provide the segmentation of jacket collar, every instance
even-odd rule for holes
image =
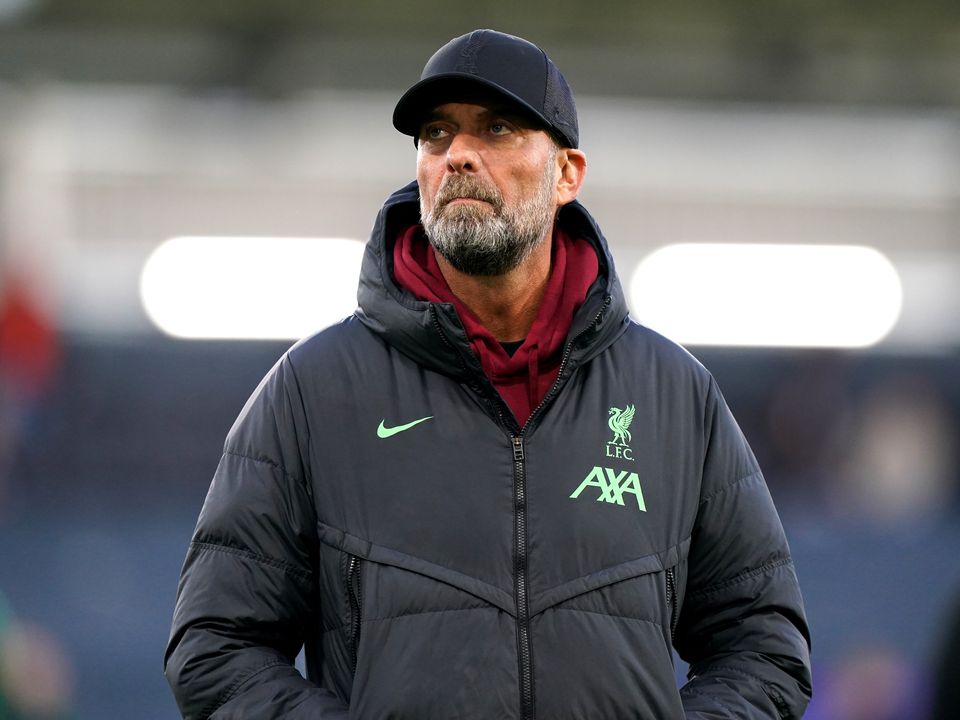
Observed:
[[[398,233],[405,227],[419,222],[419,191],[415,180],[389,197],[378,215],[364,254],[359,285],[357,315],[363,324],[389,344],[421,365],[464,381],[474,383],[485,377],[452,304],[421,301],[397,285],[393,278],[393,246]],[[593,357],[612,343],[626,328],[628,314],[624,297],[606,242],[595,221],[577,200],[561,208],[558,221],[567,233],[591,242],[598,255],[600,268],[598,277],[588,292],[585,302],[576,313],[566,345],[569,356],[566,366],[571,369]]]

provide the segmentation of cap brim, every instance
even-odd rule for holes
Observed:
[[[421,125],[433,109],[447,102],[460,102],[474,100],[488,100],[491,96],[504,101],[528,115],[540,125],[549,130],[549,124],[540,112],[516,95],[492,82],[468,73],[445,73],[435,75],[420,81],[411,87],[400,99],[395,107],[392,120],[395,128],[402,133],[416,138],[419,134]]]

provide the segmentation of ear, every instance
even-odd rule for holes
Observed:
[[[557,183],[557,201],[558,207],[568,203],[575,199],[583,182],[586,171],[586,156],[580,149],[562,148],[557,153],[557,162],[559,173]]]

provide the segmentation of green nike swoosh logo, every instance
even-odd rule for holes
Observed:
[[[433,418],[433,416],[428,416],[402,425],[386,428],[382,419],[377,430],[377,434],[379,438],[387,438],[411,428],[425,421]]]

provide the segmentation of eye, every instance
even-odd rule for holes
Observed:
[[[428,125],[422,129],[421,135],[424,140],[438,140],[444,138],[448,133],[444,127],[437,125]]]
[[[495,135],[503,135],[511,132],[510,126],[504,122],[497,121],[490,125],[490,132]]]

